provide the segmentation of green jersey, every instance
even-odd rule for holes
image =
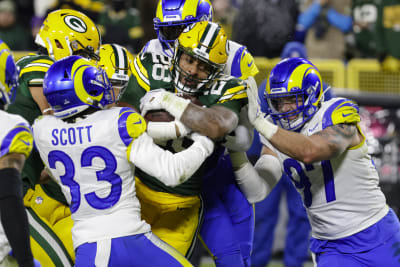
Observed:
[[[353,31],[355,39],[355,44],[358,54],[357,52],[356,56],[361,57],[366,57],[375,58],[377,55],[377,46],[376,42],[375,29],[377,20],[378,12],[378,6],[381,0],[353,0],[352,4]]]
[[[377,48],[379,53],[387,54],[392,56],[400,60],[400,50],[398,46],[400,42],[400,0],[384,0],[378,7],[378,11],[376,33],[378,37],[377,40],[378,43]]]
[[[176,92],[172,79],[169,67],[170,61],[169,57],[154,53],[140,53],[135,59],[131,79],[125,92],[120,101],[132,104],[138,111],[140,106],[140,98],[144,96],[147,91],[161,88],[169,91]],[[202,104],[208,107],[217,105],[226,107],[234,112],[238,115],[242,107],[247,104],[246,84],[241,80],[228,75],[223,75],[205,89],[203,94],[197,97]],[[136,176],[140,178],[143,183],[154,190],[158,191],[178,194],[183,195],[196,195],[200,193],[202,179],[205,170],[209,168],[209,164],[213,163],[210,156],[193,176],[183,184],[175,187],[168,187],[155,178],[150,176],[136,167]],[[163,142],[160,146],[174,153],[182,150],[190,146],[193,142],[190,138],[183,137]]]
[[[20,69],[19,84],[14,102],[8,107],[7,111],[14,114],[19,114],[24,118],[32,125],[35,119],[43,114],[30,93],[29,87],[42,87],[45,74],[54,61],[49,56],[45,55],[29,54],[29,55],[21,58],[17,63]],[[35,184],[37,184],[44,166],[38,152],[34,149],[26,161],[21,174],[24,184],[24,193],[29,188],[34,188]],[[51,181],[42,185],[43,190],[51,197],[65,204],[66,204],[65,198],[58,185],[55,182]]]

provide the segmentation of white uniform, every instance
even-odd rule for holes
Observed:
[[[254,60],[250,53],[248,52],[246,47],[228,39],[227,44],[227,51],[228,57],[224,73],[231,76],[245,80],[250,76],[254,76],[259,72],[255,65]],[[152,39],[144,46],[141,52],[150,52],[160,54],[170,58],[174,57],[173,56],[173,51],[170,49],[165,49],[159,39]]]
[[[173,186],[183,182],[192,175],[211,152],[213,148],[207,148],[196,142],[188,149],[181,153],[175,154],[160,149],[145,132],[146,128],[145,120],[131,109],[127,108],[114,108],[98,111],[74,123],[67,123],[53,116],[43,116],[35,121],[33,126],[36,145],[45,164],[51,171],[54,178],[61,188],[69,204],[74,222],[72,233],[75,248],[84,243],[149,232],[151,227],[140,217],[140,205],[135,193],[134,174],[135,165],[151,175],[157,177],[165,184]]]
[[[388,213],[385,197],[379,187],[379,177],[368,151],[365,140],[358,146],[350,148],[338,157],[309,165],[290,158],[272,147],[268,141],[260,135],[262,143],[277,152],[284,170],[292,180],[295,186],[303,198],[303,202],[306,207],[308,215],[312,228],[312,236],[317,239],[330,240],[338,239],[352,235],[376,223]],[[330,126],[341,123],[352,123],[358,116],[358,107],[352,102],[347,99],[339,98],[335,98],[323,103],[320,108],[310,121],[306,123],[300,133],[309,136]]]
[[[30,154],[33,144],[31,131],[28,122],[20,116],[18,115],[8,113],[0,109],[0,119],[1,123],[0,134],[0,158],[9,153],[21,153],[27,156]],[[9,243],[3,229],[2,224],[0,224],[0,262],[4,259],[11,250]]]

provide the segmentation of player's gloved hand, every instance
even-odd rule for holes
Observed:
[[[158,101],[164,92],[166,92],[166,90],[164,89],[154,89],[156,90],[151,90],[146,93],[140,100],[140,105],[141,115],[143,116],[150,110],[152,110],[152,108],[150,107],[160,105]],[[161,107],[157,107],[159,108],[154,108],[157,109],[161,109]],[[148,103],[151,102],[151,105]]]
[[[270,122],[266,118],[266,114],[261,111],[258,98],[258,90],[257,86],[251,85],[247,87],[248,103],[249,101],[248,108],[248,117],[251,124],[255,127],[257,131],[261,134],[267,139],[271,139],[273,135],[277,132],[278,128],[277,126]]]
[[[253,127],[250,122],[247,115],[248,111],[248,107],[246,105],[241,111],[239,115],[239,124],[233,132],[225,137],[226,142],[223,145],[231,151],[240,152],[244,152],[248,150],[252,144],[254,132]]]
[[[214,142],[209,138],[196,132],[193,132],[193,133],[189,135],[190,139],[191,139],[196,143],[200,144],[203,148],[204,147],[208,154],[210,154],[213,152],[214,148]]]
[[[248,119],[250,122],[250,123],[254,125],[254,122],[259,115],[260,111],[260,107],[258,99],[258,89],[256,84],[249,83],[249,86],[247,87],[248,105]]]
[[[389,55],[387,55],[383,60],[381,63],[381,67],[383,71],[390,72],[398,72],[400,69],[400,60],[396,58]]]
[[[152,90],[146,93],[146,95],[141,98],[140,102],[140,106],[142,117],[150,110],[154,110],[163,109],[167,111],[172,115],[179,121],[184,111],[189,104],[191,100],[182,98],[174,94],[163,89],[155,89],[157,90]]]

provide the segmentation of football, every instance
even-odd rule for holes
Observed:
[[[169,122],[174,120],[174,117],[168,112],[164,110],[151,110],[147,112],[144,117],[146,121],[161,122]]]

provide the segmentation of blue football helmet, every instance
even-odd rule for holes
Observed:
[[[19,74],[19,67],[15,64],[14,59],[11,53],[8,49],[4,49],[0,51],[0,96],[1,106],[5,109],[7,108],[8,104],[12,103],[15,97],[16,91],[19,84],[18,82]]]
[[[106,105],[114,103],[115,99],[115,95],[106,73],[103,69],[97,68],[91,61],[79,56],[69,56],[52,64],[45,75],[43,87],[43,92],[47,100],[54,112],[54,115],[63,119],[73,116],[91,107],[98,109],[103,109]]]
[[[159,0],[156,12],[156,17],[153,19],[154,27],[157,33],[158,39],[164,44],[171,48],[173,44],[185,27],[196,22],[208,20],[208,21],[212,21],[212,6],[210,0]]]
[[[317,111],[323,98],[323,85],[320,73],[316,67],[309,61],[302,58],[293,57],[287,58],[281,61],[272,69],[267,83],[265,89],[263,101],[267,101],[267,105],[268,113],[276,124],[287,130],[299,130],[306,122],[310,120]],[[296,109],[287,111],[281,109],[282,103],[288,101],[296,104]]]

